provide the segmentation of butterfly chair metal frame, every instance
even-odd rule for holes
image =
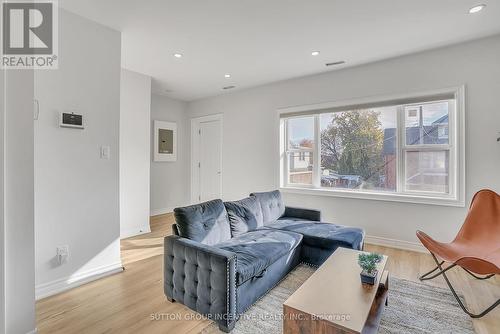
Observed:
[[[446,274],[451,269],[458,266],[465,270],[469,275],[479,280],[486,280],[494,276],[499,273],[498,262],[498,249],[492,249],[488,255],[494,254],[495,263],[489,262],[485,259],[472,254],[462,254],[455,249],[455,253],[451,255],[447,251],[452,250],[455,245],[461,246],[466,245],[469,251],[474,247],[469,245],[470,241],[464,242],[462,236],[473,234],[474,229],[470,229],[471,221],[476,221],[482,217],[484,221],[488,221],[482,225],[487,225],[487,231],[491,231],[494,236],[495,232],[490,230],[492,225],[498,231],[500,224],[500,196],[494,192],[489,190],[482,190],[475,195],[472,201],[466,221],[454,241],[449,244],[438,243],[421,231],[417,231],[417,236],[421,241],[424,246],[428,249],[436,264],[435,268],[424,274],[419,277],[420,281],[430,280],[442,275],[453,295],[464,312],[473,318],[480,318],[487,314],[500,305],[500,299],[499,299],[483,311],[477,314],[470,311],[462,302]],[[451,263],[444,269],[445,262]],[[488,216],[488,211],[493,212]],[[494,245],[495,240],[489,245]],[[442,259],[438,262],[438,257]],[[478,272],[482,276],[477,276]]]
[[[435,268],[419,277],[420,281],[430,280],[442,275],[453,295],[464,312],[473,318],[480,318],[487,314],[499,305],[500,305],[500,298],[494,303],[479,314],[475,314],[468,310],[459,297],[446,274],[447,271],[457,265],[455,262],[444,269],[443,268],[444,261],[439,262],[436,257],[432,252],[431,254],[437,265]],[[475,274],[464,268],[463,269],[468,273],[475,278],[479,280],[485,280],[495,276],[495,274],[491,274],[483,277],[477,276]],[[429,277],[427,276],[437,271],[439,272]]]

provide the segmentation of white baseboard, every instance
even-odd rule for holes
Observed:
[[[123,239],[131,237],[142,234],[149,233],[151,232],[149,224],[148,225],[138,228],[128,229],[120,232],[120,239]]]
[[[150,216],[155,216],[173,212],[174,208],[172,207],[168,207],[170,208],[166,208],[154,209],[150,211]]]
[[[365,243],[370,244],[383,246],[400,249],[414,251],[418,252],[427,253],[427,250],[419,243],[400,240],[381,237],[374,236],[370,236],[366,235],[365,238]]]
[[[36,300],[48,297],[65,291],[98,279],[123,271],[122,262],[117,262],[112,264],[100,267],[81,273],[56,280],[46,283],[40,284],[35,287],[35,296]]]

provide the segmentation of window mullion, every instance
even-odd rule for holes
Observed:
[[[396,134],[397,132],[396,149],[396,162],[397,166],[396,171],[396,192],[399,193],[404,192],[404,179],[405,175],[404,164],[404,149],[405,145],[404,141],[405,137],[405,122],[403,112],[404,114],[404,106],[398,106],[397,111],[397,129]]]
[[[436,145],[428,144],[426,145],[416,145],[406,146],[405,150],[408,151],[434,151],[451,150],[452,148],[452,146],[448,145]]]
[[[313,162],[313,180],[312,184],[314,188],[320,188],[321,184],[321,158],[320,156],[321,152],[321,148],[320,119],[319,115],[314,115],[314,139]]]
[[[459,172],[459,162],[457,158],[458,150],[459,147],[457,141],[457,134],[456,130],[458,129],[458,119],[457,106],[456,101],[452,100],[448,103],[449,109],[449,114],[448,137],[448,143],[450,147],[448,155],[449,158],[448,163],[448,176],[449,194],[457,198],[458,198],[458,189],[461,185],[458,178]]]
[[[282,180],[285,187],[288,186],[289,182],[289,161],[288,163],[289,155],[288,144],[289,140],[288,135],[288,120],[285,120],[284,129],[284,152],[283,171]]]
[[[303,148],[305,149],[290,149],[286,150],[287,153],[291,153],[304,152],[313,152],[314,154],[315,149]]]

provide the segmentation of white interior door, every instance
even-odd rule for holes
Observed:
[[[198,170],[197,176],[198,182],[197,196],[195,195],[194,201],[201,202],[222,197],[222,121],[218,118],[199,119],[195,151],[196,153],[194,163]]]

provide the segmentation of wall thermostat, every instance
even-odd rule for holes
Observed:
[[[60,116],[60,127],[74,128],[79,129],[84,129],[83,116],[83,115],[76,114],[72,112],[62,112]]]

